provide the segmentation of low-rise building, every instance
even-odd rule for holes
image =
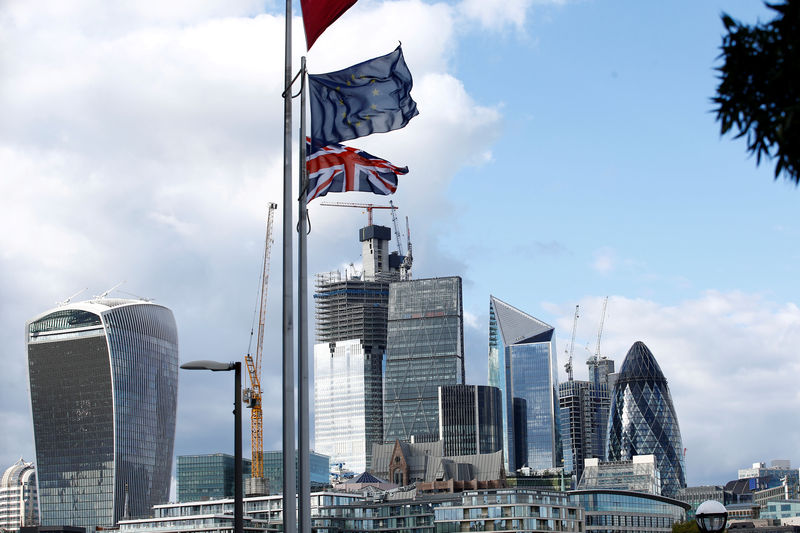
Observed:
[[[585,511],[585,533],[631,532],[644,533],[671,533],[673,524],[686,521],[686,511],[691,507],[687,503],[664,496],[648,493],[623,490],[603,489],[581,489],[569,492],[570,502],[574,505],[580,506]]]

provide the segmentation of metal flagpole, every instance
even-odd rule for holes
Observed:
[[[306,60],[305,55],[301,60],[300,135],[299,144],[299,164],[298,233],[298,322],[297,326],[298,340],[298,442],[297,460],[299,485],[298,489],[298,528],[301,533],[311,533],[310,512],[310,487],[309,410],[309,379],[307,311],[307,232],[306,225],[307,219],[306,188],[307,184],[306,159]]]
[[[292,4],[291,0],[285,0],[285,40],[284,119],[283,226],[283,266],[282,273],[283,283],[282,334],[282,402],[283,412],[282,423],[283,489],[283,532],[288,533],[296,533],[296,495],[294,380],[293,307],[292,216],[292,167],[291,163],[292,151],[292,98],[290,85],[292,80],[292,51],[291,46]]]

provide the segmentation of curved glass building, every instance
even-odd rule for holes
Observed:
[[[674,496],[680,488],[685,487],[685,469],[682,442],[678,422],[666,379],[652,353],[643,342],[637,341],[629,350],[622,365],[612,394],[609,419],[607,461],[630,460],[637,455],[654,454],[661,479],[661,493],[666,496]]]
[[[140,300],[99,299],[57,307],[34,318],[25,325],[41,519],[41,525],[112,526],[126,514],[131,517],[148,516],[153,505],[168,502],[175,431],[177,395],[178,345],[176,325],[171,311],[163,306]]]

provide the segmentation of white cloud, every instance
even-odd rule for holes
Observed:
[[[602,274],[607,274],[613,271],[616,267],[617,261],[615,252],[609,248],[603,248],[596,251],[592,267],[593,269]]]
[[[540,4],[563,4],[567,0],[462,0],[459,5],[460,12],[468,19],[477,21],[482,27],[498,31],[502,30],[509,26],[513,27],[518,31],[522,31],[525,25],[528,12],[533,5]]]

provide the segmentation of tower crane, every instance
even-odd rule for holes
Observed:
[[[407,242],[408,248],[400,267],[401,279],[404,280],[411,280],[411,271],[413,260],[412,248],[412,244],[410,236],[410,230],[408,217],[406,215]]]
[[[259,320],[255,358],[249,352],[245,357],[245,362],[248,371],[249,385],[243,392],[243,400],[247,407],[251,409],[251,488],[264,493],[266,485],[263,469],[263,427],[262,394],[260,379],[260,373],[264,339],[271,247],[273,239],[272,234],[274,214],[278,204],[269,203],[266,230],[263,266],[261,278]]]
[[[596,349],[594,355],[590,357],[589,362],[592,365],[596,367],[598,366],[601,359],[600,350],[601,341],[604,325],[608,300],[608,296],[606,296],[604,300],[599,328],[597,338]]]
[[[396,209],[392,201],[390,199],[389,203],[391,210],[392,219],[398,248],[398,254],[405,255],[402,244],[401,240],[401,236],[397,219],[396,213]]]
[[[579,305],[576,305],[573,323],[572,333],[571,340],[568,350],[564,350],[568,355],[568,361],[565,365],[565,369],[568,375],[568,381],[573,381],[573,352],[576,333],[577,323],[579,316]]]
[[[354,203],[342,202],[322,202],[319,204],[324,206],[345,207],[350,207],[366,209],[368,216],[368,225],[373,225],[373,220],[372,209],[388,209],[395,210],[398,208],[392,205],[388,206],[384,206],[373,204]]]

